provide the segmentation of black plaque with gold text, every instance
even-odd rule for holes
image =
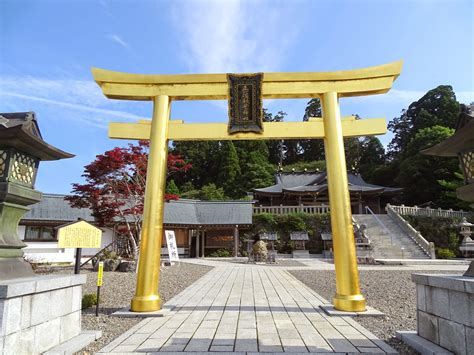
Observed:
[[[259,133],[263,132],[263,128],[262,121],[263,117],[262,102],[262,89],[263,73],[255,74],[227,74],[227,78],[229,87],[228,101],[229,111],[229,121],[228,130],[229,134],[241,132],[255,132]]]

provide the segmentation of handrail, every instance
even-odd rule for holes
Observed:
[[[112,241],[112,242],[108,244],[108,245],[103,248],[93,256],[91,257],[81,264],[80,263],[80,268],[81,268],[85,265],[90,261],[96,257],[100,254],[106,249],[112,245],[116,243],[116,241]]]
[[[282,214],[297,213],[320,214],[324,214],[329,213],[331,207],[327,205],[305,206],[307,205],[289,206],[280,205],[276,206],[253,206],[253,214],[261,213]]]
[[[474,216],[474,212],[467,212],[462,210],[456,211],[451,209],[447,210],[444,210],[440,208],[434,209],[428,207],[424,208],[416,206],[410,207],[412,206],[399,205],[401,206],[392,205],[388,204],[394,211],[401,215],[422,216],[432,217],[453,218],[461,218],[465,217],[468,218]]]
[[[422,236],[420,232],[416,230],[399,214],[397,210],[392,207],[389,203],[386,207],[387,214],[416,244],[422,249],[424,253],[432,259],[436,259],[435,251],[435,247],[433,242],[429,242]]]
[[[366,211],[370,212],[370,213],[382,227],[385,231],[386,233],[390,235],[391,246],[392,244],[393,246],[393,235],[390,231],[377,216],[370,208],[371,207],[365,206]]]

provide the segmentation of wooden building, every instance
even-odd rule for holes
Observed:
[[[252,223],[252,203],[248,201],[213,201],[179,200],[165,203],[164,222],[166,230],[174,230],[178,247],[178,251],[181,257],[195,257],[206,256],[218,249],[228,249],[234,256],[239,247],[239,234],[250,227]],[[65,195],[51,194],[44,194],[41,202],[33,205],[20,222],[18,232],[21,239],[28,245],[24,250],[27,257],[38,262],[72,262],[74,258],[74,249],[58,248],[56,232],[58,226],[81,219],[91,223],[95,222],[92,211],[86,208],[72,208],[64,199]],[[121,227],[119,222],[117,225],[109,228],[103,228],[102,248],[116,240],[116,230]],[[83,256],[93,256],[99,249],[83,249]],[[167,255],[166,241],[163,235],[162,253]]]
[[[253,190],[254,198],[256,200],[256,205],[267,206],[329,206],[327,178],[326,172],[284,172],[280,171],[275,176],[275,184],[268,187]],[[402,192],[401,188],[384,187],[365,182],[360,174],[351,172],[348,175],[348,179],[352,210],[353,214],[361,214],[365,213],[365,207],[370,207],[376,213],[382,213],[384,205]]]

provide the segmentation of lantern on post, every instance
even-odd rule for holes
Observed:
[[[45,142],[41,135],[34,112],[24,112],[20,113],[0,113],[0,279],[8,279],[33,275],[30,265],[24,261],[22,248],[27,247],[21,240],[17,232],[20,219],[29,210],[27,206],[40,202],[42,193],[34,189],[38,168],[40,161],[57,160],[75,156],[58,149]]]

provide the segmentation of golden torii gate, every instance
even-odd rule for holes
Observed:
[[[229,87],[226,74],[166,75],[144,75],[115,72],[96,68],[92,69],[93,76],[106,97],[113,99],[153,101],[153,120],[141,120],[136,123],[109,123],[109,137],[119,139],[150,139],[144,210],[136,291],[131,303],[131,311],[142,312],[159,310],[161,306],[160,297],[158,293],[166,177],[168,140],[232,140],[316,138],[324,138],[336,277],[336,294],[333,300],[334,308],[345,311],[364,311],[366,307],[365,299],[360,292],[344,147],[343,137],[384,134],[387,130],[385,119],[356,120],[353,116],[341,118],[338,98],[386,93],[401,72],[402,61],[356,70],[325,72],[264,73],[262,85],[262,99],[299,98],[319,98],[322,104],[323,118],[312,118],[306,122],[263,122],[263,133],[248,132],[229,134],[226,123],[199,123],[187,124],[180,120],[170,120],[171,100],[227,100]]]

